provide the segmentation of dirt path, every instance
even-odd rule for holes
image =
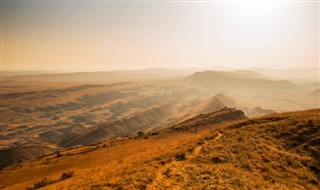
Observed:
[[[155,174],[155,178],[153,180],[152,184],[148,185],[147,188],[148,189],[152,190],[155,189],[159,189],[159,187],[164,186],[170,187],[172,189],[180,189],[177,185],[175,188],[174,184],[170,183],[170,174],[171,172],[178,173],[182,176],[183,176],[187,175],[180,172],[184,169],[184,164],[183,162],[175,161],[171,161],[171,162],[167,164],[161,168],[157,170]],[[186,154],[186,160],[190,160],[198,155],[199,155],[203,145],[208,143],[205,140],[204,144],[200,145],[197,146],[192,153],[190,153]],[[219,134],[213,139],[213,141],[217,141],[219,139],[223,136],[221,133],[217,133]],[[167,177],[167,179],[163,180],[163,179]]]

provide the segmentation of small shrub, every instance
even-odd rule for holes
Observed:
[[[61,155],[60,151],[57,151],[56,156],[56,158],[62,157],[62,153]]]
[[[61,174],[60,179],[60,180],[64,180],[70,178],[74,175],[73,171],[68,171],[70,172],[65,172]]]
[[[33,189],[38,189],[42,187],[44,187],[50,184],[51,182],[45,178],[44,178],[39,182],[34,183],[34,185]]]
[[[139,131],[135,134],[139,137],[141,137],[145,134],[143,132]]]
[[[159,164],[164,165],[167,163],[164,161],[160,161]]]
[[[192,153],[194,151],[194,147],[189,147],[187,151],[188,153]]]
[[[225,161],[225,159],[217,156],[216,156],[212,158],[211,157],[211,162],[216,164],[220,163],[224,163]]]
[[[171,175],[171,169],[169,168],[167,168],[163,173],[165,176],[170,177]]]
[[[198,146],[200,146],[204,144],[204,141],[202,140],[198,140],[197,143]]]
[[[159,135],[159,132],[153,132],[152,131],[151,136]]]
[[[180,161],[181,160],[185,160],[185,153],[177,153],[175,156],[176,160]]]
[[[29,187],[25,189],[29,190],[33,190],[41,188],[54,183],[67,179],[73,176],[74,175],[73,171],[68,171],[70,172],[65,172],[61,174],[60,178],[55,180],[49,180],[45,178],[44,178],[39,182],[35,182],[33,186],[34,187]]]

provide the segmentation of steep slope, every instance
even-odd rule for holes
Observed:
[[[69,147],[77,145],[88,145],[112,138],[121,137],[136,134],[137,132],[154,131],[173,125],[178,122],[187,118],[193,117],[200,114],[212,114],[212,112],[217,112],[219,109],[219,113],[224,108],[228,111],[225,107],[234,107],[235,104],[231,98],[223,94],[219,94],[214,96],[207,99],[201,100],[197,100],[188,104],[181,106],[173,106],[176,104],[170,104],[159,106],[154,107],[142,112],[140,112],[133,114],[129,117],[120,119],[113,122],[108,122],[100,124],[94,128],[88,131],[78,135],[75,135],[67,139],[59,144],[64,147]],[[221,115],[221,119],[229,120],[227,119]],[[203,120],[208,120],[208,118],[203,118]],[[197,106],[199,107],[195,107],[194,104]],[[218,116],[214,116],[215,118]]]
[[[87,145],[99,142],[103,140],[106,140],[111,138],[122,137],[135,134],[139,131],[143,131],[147,129],[151,126],[156,126],[158,122],[164,125],[162,122],[165,118],[168,118],[171,114],[172,109],[167,105],[163,105],[165,106],[154,107],[150,109],[140,113],[135,114],[131,117],[118,120],[114,122],[103,123],[93,129],[92,129],[87,132],[73,137],[62,142],[60,146],[67,147],[78,145]]]
[[[250,119],[245,119],[241,111],[229,109],[224,109],[219,112],[201,115],[176,125],[170,129],[164,129],[156,133],[144,134],[139,137],[120,139],[92,146],[75,148],[61,152],[59,156],[53,155],[14,167],[7,168],[0,172],[0,188],[15,189],[21,189],[32,186],[41,180],[46,189],[78,188],[83,189],[163,189],[167,188],[176,189],[273,189],[319,189],[320,173],[319,157],[320,151],[319,137],[320,133],[320,109],[276,114]],[[227,122],[223,121],[216,123],[223,114],[228,119],[238,115],[237,121]],[[74,174],[67,178],[58,177],[63,173],[70,173]],[[44,176],[47,180],[42,180]]]
[[[243,119],[247,119],[246,118],[243,112],[244,111],[233,109],[235,108],[229,108],[225,107],[217,111],[205,114],[201,114],[190,119],[184,121],[180,123],[176,124],[172,127],[164,130],[167,131],[187,131],[191,129],[199,129],[199,127],[204,127],[218,123],[231,121],[235,121]]]
[[[48,154],[53,152],[53,151],[57,150],[56,148],[52,147],[37,145],[28,145],[30,146],[19,147],[9,148],[11,149],[0,150],[0,159],[1,157],[0,164],[0,168],[3,168],[7,166],[25,161],[34,159]]]
[[[208,113],[216,111],[221,109],[225,107],[236,107],[236,103],[234,101],[231,97],[225,95],[225,94],[220,93],[212,97],[205,101],[201,108],[200,113]]]

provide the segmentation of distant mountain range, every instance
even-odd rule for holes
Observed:
[[[80,75],[85,77],[83,80],[93,81],[98,80],[110,81],[111,80],[123,81],[140,79],[160,79],[185,76],[190,75],[195,72],[210,71],[241,71],[241,70],[233,68],[222,66],[212,66],[214,67],[200,68],[153,68],[137,70],[120,70],[110,71],[88,72],[70,72],[48,71],[2,71],[1,73],[3,77],[17,77],[21,79],[28,80],[38,80],[37,76],[31,76],[34,75],[41,75],[41,78],[45,77],[48,80],[52,80],[56,81],[60,79],[75,80]],[[252,72],[256,72],[256,74],[263,75],[269,79],[273,78],[308,82],[316,82],[320,80],[319,77],[320,68],[314,67],[316,68],[302,68],[280,69],[256,68],[251,68],[243,69],[242,71],[247,73]],[[137,78],[132,77],[134,74]],[[22,77],[27,76],[29,77]]]

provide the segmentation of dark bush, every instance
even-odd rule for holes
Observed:
[[[141,137],[145,134],[143,132],[139,131],[135,134],[139,137]]]
[[[185,153],[179,153],[175,155],[176,160],[185,160]]]
[[[153,132],[152,131],[151,136],[159,135],[159,132]]]
[[[57,151],[56,156],[56,158],[62,157],[62,153],[61,155],[60,151]]]
[[[43,179],[39,182],[34,183],[34,189],[38,189],[39,188],[44,187],[49,184],[50,184],[50,181],[45,178]]]
[[[171,169],[169,168],[167,169],[162,173],[168,177],[172,176],[171,175]]]
[[[224,161],[224,159],[216,156],[212,158],[211,161],[212,162],[216,164],[219,163],[223,163]]]
[[[45,178],[44,178],[39,182],[34,183],[34,186],[32,187],[25,188],[28,190],[33,190],[41,188],[46,186],[57,182],[62,181],[71,177],[74,175],[73,171],[68,171],[70,172],[65,172],[61,174],[60,178],[55,180],[49,180]]]
[[[70,172],[65,172],[61,174],[60,179],[60,180],[64,180],[69,178],[73,176],[74,172],[73,174],[73,171],[68,171]]]

